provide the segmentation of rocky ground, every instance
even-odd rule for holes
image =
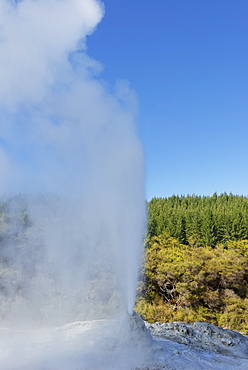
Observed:
[[[200,322],[196,322],[193,324],[186,324],[182,322],[173,322],[171,323],[157,323],[153,324],[145,323],[146,327],[152,335],[152,355],[153,361],[140,368],[146,370],[164,369],[179,370],[199,370],[203,369],[230,370],[239,369],[248,370],[248,338],[237,332],[221,328],[211,324]]]
[[[159,323],[151,324],[147,323],[145,324],[148,329],[155,338],[162,338],[182,344],[216,353],[248,359],[248,337],[245,336],[237,332],[230,330],[221,328],[205,322],[196,322],[193,324],[188,324],[181,322],[172,322],[170,323]]]
[[[178,322],[164,324],[160,323],[150,324],[143,321],[137,314],[131,316],[127,316],[122,320],[99,320],[75,322],[60,327],[46,328],[35,330],[0,329],[0,370],[159,370],[163,369],[174,370],[248,370],[248,338],[236,332],[223,329],[207,323],[197,322],[192,325]]]

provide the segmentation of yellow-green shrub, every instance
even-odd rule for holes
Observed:
[[[248,323],[245,313],[248,307],[248,241],[238,241],[212,247],[193,247],[181,244],[165,232],[160,235],[152,238],[147,242],[145,269],[146,285],[143,296],[137,300],[136,310],[148,321],[184,321],[188,322],[199,321],[205,321],[247,333]]]

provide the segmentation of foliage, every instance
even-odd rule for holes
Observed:
[[[153,321],[205,321],[248,333],[248,319],[245,314],[248,307],[248,241],[232,241],[226,244],[220,244],[215,247],[207,246],[193,247],[179,243],[176,239],[171,237],[166,231],[160,235],[152,237],[148,242],[146,248],[146,262],[145,266],[146,276],[146,283],[136,305],[136,309],[146,320]]]
[[[212,246],[232,240],[236,241],[246,239],[248,239],[248,199],[247,197],[224,193],[218,196],[215,192],[211,197],[203,197],[194,195],[190,196],[174,196],[167,198],[153,198],[148,204],[148,238],[160,235],[163,231],[167,231],[171,236],[177,238],[181,243],[193,246],[203,246],[207,245]]]

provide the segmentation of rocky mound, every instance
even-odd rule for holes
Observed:
[[[0,329],[0,370],[118,370],[234,370],[248,370],[248,338],[236,332],[222,329],[208,323],[195,323],[191,325],[180,322],[161,324],[163,323],[147,324],[135,312],[132,316],[127,315],[120,320],[95,320],[74,322],[58,327],[29,330],[10,329],[4,328]]]
[[[188,324],[181,322],[160,323],[158,322],[153,324],[145,323],[146,327],[150,330],[152,336],[169,340],[174,341],[178,343],[201,348],[205,350],[241,358],[248,358],[248,337],[245,336],[235,331],[224,329],[214,325],[204,322],[196,322],[193,324]]]

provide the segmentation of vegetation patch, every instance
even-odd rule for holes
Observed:
[[[148,235],[145,247],[145,262],[143,268],[144,281],[140,282],[136,306],[136,310],[146,321],[153,322],[183,321],[190,323],[197,321],[205,321],[220,326],[248,334],[248,232],[248,220],[247,216],[248,198],[224,194],[218,197],[215,193],[212,197],[199,197],[195,196],[152,199],[148,205],[149,212]]]

